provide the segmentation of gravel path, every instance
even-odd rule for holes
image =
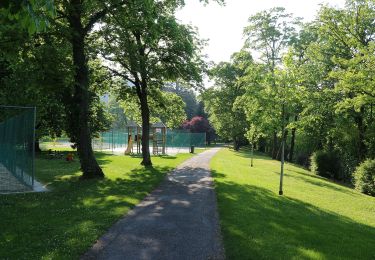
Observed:
[[[211,259],[225,259],[221,238],[217,210],[216,196],[213,187],[213,182],[210,175],[209,164],[210,160],[220,148],[212,148],[193,157],[183,163],[168,175],[161,185],[123,218],[110,228],[82,258],[83,259]]]

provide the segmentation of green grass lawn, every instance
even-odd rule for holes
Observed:
[[[191,154],[180,154],[176,156],[153,157],[154,168],[144,168],[140,166],[141,157],[115,156],[101,153],[97,153],[97,158],[106,175],[106,179],[98,180],[79,181],[78,178],[80,174],[78,162],[69,163],[61,159],[49,159],[46,153],[36,160],[36,176],[39,181],[47,184],[51,192],[4,195],[0,195],[0,259],[76,259],[88,249],[96,240],[102,234],[118,219],[147,195],[163,178],[166,172],[174,168],[183,161],[192,156]]]
[[[227,259],[375,259],[375,198],[365,195],[346,187],[311,174],[309,171],[287,164],[284,182],[284,196],[278,196],[280,162],[271,159],[260,155],[256,156],[254,168],[250,167],[249,152],[237,152],[227,149],[223,149],[215,156],[211,162],[215,180],[215,187],[217,194],[220,219]]]

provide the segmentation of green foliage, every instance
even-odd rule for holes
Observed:
[[[161,1],[157,3],[153,1],[145,1],[134,0],[129,2],[125,8],[122,8],[118,15],[115,14],[108,16],[106,25],[102,27],[100,34],[102,38],[100,43],[102,48],[101,54],[103,58],[113,65],[119,66],[118,69],[114,66],[108,66],[109,71],[115,76],[119,77],[125,80],[124,86],[135,93],[135,86],[138,82],[147,81],[147,85],[151,88],[160,88],[168,81],[182,80],[191,84],[199,83],[201,80],[201,73],[205,66],[200,56],[200,52],[203,42],[198,39],[196,31],[191,26],[180,24],[174,16],[174,12],[178,7],[178,3],[172,3],[175,1]],[[152,90],[149,95],[153,95]]]
[[[356,189],[365,194],[372,195],[370,196],[375,196],[375,160],[371,159],[368,159],[359,165],[356,169],[354,173],[355,179],[355,185]]]
[[[41,31],[46,30],[49,24],[49,19],[55,15],[55,8],[53,0],[33,0],[17,1],[3,0],[0,4],[0,16],[5,17],[11,21],[15,22],[20,27],[27,30],[30,35]]]
[[[181,97],[185,104],[186,104],[184,108],[186,115],[188,120],[192,119],[194,116],[201,115],[199,109],[200,111],[199,103],[196,95],[192,89],[188,87],[183,84],[176,82],[175,84],[171,84],[163,87],[163,90],[174,93]]]
[[[341,174],[341,166],[340,159],[337,154],[336,152],[332,151],[333,152],[321,151],[317,151],[312,154],[311,159],[311,170],[313,173],[321,176],[330,178],[338,180],[342,179]]]
[[[233,54],[231,62],[224,62],[220,63],[210,71],[211,78],[215,81],[214,87],[203,92],[201,96],[205,105],[205,109],[209,116],[210,121],[214,127],[218,135],[227,140],[233,141],[234,147],[238,148],[240,144],[244,142],[247,125],[245,113],[242,108],[240,108],[235,105],[238,98],[240,98],[245,92],[243,84],[242,84],[237,81],[244,75],[246,70],[252,62],[252,58],[250,54],[244,51]]]
[[[185,108],[185,104],[180,96],[174,93],[156,90],[157,94],[156,93],[151,97],[148,100],[150,111],[150,122],[154,123],[162,121],[167,127],[172,129],[177,128],[186,120]],[[124,110],[125,114],[128,118],[137,122],[137,124],[142,125],[142,119],[139,100],[133,95],[128,94],[123,96],[122,97],[120,103],[121,108]]]
[[[300,19],[294,19],[291,14],[287,13],[283,7],[275,7],[268,10],[259,12],[248,18],[249,25],[244,30],[244,34],[246,38],[245,46],[257,50],[261,52],[262,56],[262,61],[267,64],[272,72],[279,60],[285,50],[285,47],[289,45],[293,41],[296,34],[295,26],[298,24]]]
[[[24,34],[21,32],[13,35],[9,34],[7,38],[9,42],[0,44],[3,48],[0,54],[3,58],[6,71],[1,79],[0,90],[0,103],[10,105],[37,106],[37,138],[46,135],[57,136],[61,134],[65,127],[66,122],[64,101],[71,91],[72,76],[70,68],[71,65],[69,53],[69,47],[62,44],[57,37],[48,34],[42,35],[37,34],[30,36]],[[15,52],[11,54],[8,50],[14,43],[17,47]]]

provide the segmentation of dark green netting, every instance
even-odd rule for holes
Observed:
[[[93,139],[93,148],[97,150],[109,150],[124,147],[127,145],[128,141],[128,136],[127,132],[123,131],[118,131],[114,130],[112,131],[111,131],[100,133],[99,137]]]
[[[206,133],[191,133],[186,131],[178,130],[170,130],[168,129],[166,133],[166,148],[188,148],[193,145],[196,147],[205,147],[206,143]],[[128,135],[127,131],[123,130],[113,130],[109,131],[100,133],[98,137],[94,138],[92,143],[94,150],[107,151],[118,151],[122,149],[126,149],[128,142]],[[54,145],[60,145],[65,147],[69,147],[71,145],[68,140],[64,138],[59,138],[54,141]],[[161,133],[159,132],[156,134],[158,135],[157,139],[162,141]],[[134,139],[135,132],[133,132],[133,144],[136,148],[136,143]],[[152,148],[154,143],[152,139],[150,139],[150,148]],[[158,142],[158,146],[161,146],[160,142]]]
[[[191,133],[186,131],[172,130],[167,130],[166,137],[166,148],[187,148],[193,145],[197,147],[205,147],[206,141],[206,133]],[[112,131],[104,132],[100,134],[98,138],[94,138],[93,143],[94,149],[107,150],[115,149],[117,148],[126,147],[128,142],[128,133],[125,131],[114,130]],[[158,139],[161,139],[160,133],[158,133]],[[150,140],[150,146],[152,146],[152,140]]]
[[[18,189],[22,189],[22,186],[32,187],[34,180],[34,126],[35,110],[32,108],[20,108],[0,107],[0,188],[1,191],[14,191]],[[20,183],[24,185],[19,185]]]
[[[178,148],[189,147],[193,145],[197,147],[204,147],[206,143],[206,134],[204,133],[192,133],[184,131],[170,130],[171,131],[167,131],[166,138],[167,143],[167,147],[174,147]]]

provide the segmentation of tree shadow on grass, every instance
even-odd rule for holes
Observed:
[[[168,155],[155,155],[157,156],[153,156],[152,158],[156,158],[169,159],[176,159],[177,157],[176,156]]]
[[[346,217],[322,210],[312,205],[285,196],[281,197],[266,189],[251,185],[241,185],[231,182],[226,182],[222,177],[222,173],[214,172],[214,176],[217,180],[215,185],[218,199],[220,219],[228,259],[290,259],[294,258],[311,259],[315,258],[334,259],[375,259],[375,253],[373,249],[375,238],[375,228],[364,224],[358,223]]]
[[[62,174],[73,177],[61,179],[55,183],[53,191],[45,193],[38,193],[20,194],[12,196],[0,196],[0,203],[1,207],[0,214],[0,259],[39,259],[43,258],[60,259],[73,259],[78,257],[90,247],[101,234],[105,231],[128,210],[132,208],[159,184],[171,167],[140,167],[124,174],[122,178],[95,180],[78,181],[77,170],[79,173],[79,165],[71,164],[64,168]]]
[[[337,183],[328,179],[323,178],[318,176],[307,174],[300,171],[296,171],[288,169],[287,169],[284,174],[286,177],[296,179],[294,180],[299,180],[313,185],[316,186],[322,187],[352,195],[353,196],[360,196],[360,194],[353,192],[353,190],[349,187],[340,183]],[[277,174],[275,175],[280,175],[280,172],[274,171],[272,173]]]
[[[294,170],[288,169],[289,172],[294,172],[298,174],[300,174],[307,177],[316,179],[320,180],[334,184],[344,187],[350,188],[354,188],[353,184],[345,183],[338,181],[326,178],[315,174],[309,171],[310,172],[306,172],[299,170]],[[302,166],[295,165],[295,167],[300,167]]]
[[[246,149],[242,149],[238,151],[233,151],[236,155],[242,157],[251,159],[251,151]],[[273,160],[273,159],[266,155],[262,153],[255,151],[254,152],[254,159],[268,160],[267,161]]]

